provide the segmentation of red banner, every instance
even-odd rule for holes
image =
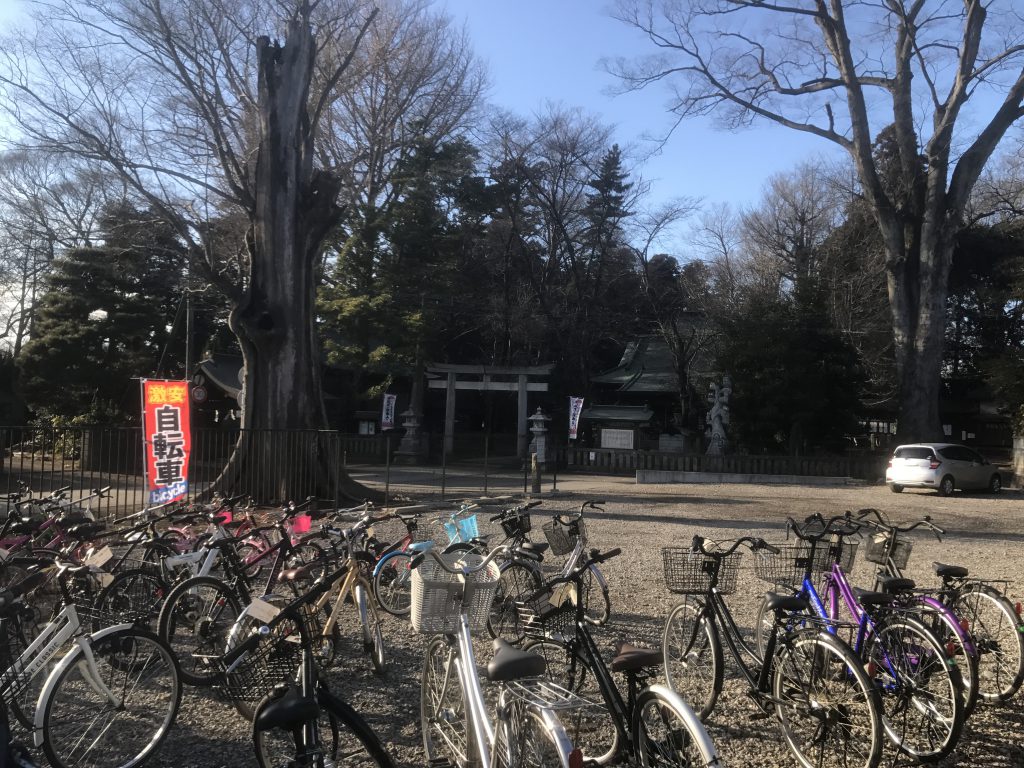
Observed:
[[[143,380],[144,447],[146,456],[148,505],[159,505],[186,497],[188,490],[188,463],[191,445],[188,385],[185,381]]]

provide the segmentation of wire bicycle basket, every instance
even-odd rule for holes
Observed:
[[[530,514],[528,510],[523,510],[517,514],[501,520],[501,526],[506,536],[511,537],[524,536],[530,532],[532,526]]]
[[[555,635],[568,636],[572,634],[577,613],[577,602],[580,597],[577,593],[577,584],[569,582],[543,589],[529,596],[525,600],[516,602],[517,613],[526,636],[533,639],[542,639]]]
[[[433,558],[427,557],[412,571],[411,623],[415,631],[425,634],[448,634],[456,632],[460,625],[460,617],[463,612],[467,614],[470,632],[476,634],[484,631],[499,583],[500,571],[496,563],[492,561],[482,570],[463,575],[446,571]],[[482,557],[472,553],[457,552],[442,556],[448,566],[454,568],[475,567],[483,561]]]
[[[810,543],[806,542],[790,545],[775,545],[779,552],[775,554],[762,549],[755,553],[754,570],[757,576],[768,583],[784,585],[796,588],[801,585],[808,570],[812,576],[821,574],[831,570],[833,564],[838,563],[844,572],[849,573],[852,569],[859,543],[845,538],[840,538],[830,543],[818,542],[813,551]]]
[[[444,523],[443,527],[449,539],[449,543],[470,541],[479,535],[477,516],[475,513],[457,520]]]
[[[557,519],[553,519],[543,525],[542,530],[548,542],[553,555],[560,556],[568,554],[572,552],[580,538],[585,538],[586,530],[584,521],[580,517],[567,525],[560,523]]]
[[[668,591],[679,594],[703,594],[708,591],[716,571],[718,579],[716,589],[721,595],[728,595],[735,592],[742,553],[737,552],[725,558],[716,557],[693,551],[684,547],[663,547],[662,553],[665,583]]]
[[[909,538],[896,535],[892,532],[879,532],[868,537],[864,553],[864,559],[869,562],[880,565],[888,565],[887,554],[894,535],[895,541],[890,557],[897,568],[902,570],[907,567],[913,546],[912,542]]]

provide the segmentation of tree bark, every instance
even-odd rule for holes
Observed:
[[[342,211],[335,203],[341,183],[335,175],[313,168],[313,134],[307,107],[316,47],[307,19],[299,17],[291,21],[284,46],[262,36],[257,42],[260,139],[255,168],[255,201],[249,246],[250,274],[242,299],[230,314],[230,326],[238,338],[243,356],[242,433],[226,472],[239,487],[256,487],[267,499],[280,502],[312,495],[332,497],[361,500],[373,494],[347,477],[339,465],[328,456],[318,432],[327,426],[321,388],[321,357],[315,322],[316,272],[324,238],[339,221]]]

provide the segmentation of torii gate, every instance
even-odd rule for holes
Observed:
[[[445,375],[445,379],[431,379],[428,383],[429,389],[446,389],[444,440],[444,451],[446,455],[452,452],[454,441],[455,404],[456,390],[498,391],[518,392],[517,442],[517,455],[524,457],[529,443],[527,392],[548,392],[548,382],[529,381],[530,377],[548,377],[554,368],[554,364],[526,367],[441,364],[430,364],[425,368],[428,374]]]

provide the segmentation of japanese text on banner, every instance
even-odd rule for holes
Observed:
[[[575,440],[577,437],[578,424],[583,405],[584,398],[570,397],[569,422],[569,439]]]
[[[188,382],[182,381],[143,380],[144,438],[146,459],[148,504],[157,505],[177,500],[186,496],[188,491],[188,464],[191,446]]]

